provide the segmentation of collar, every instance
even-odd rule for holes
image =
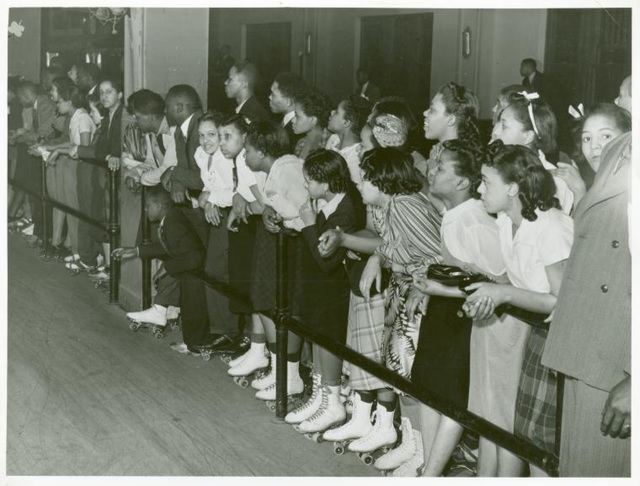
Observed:
[[[295,111],[292,111],[285,114],[282,121],[282,125],[283,127],[287,126],[292,119],[295,118]]]
[[[38,97],[37,97],[34,103],[33,108],[35,110],[37,110],[38,101]]]
[[[188,135],[188,131],[190,122],[193,117],[193,113],[181,124],[180,128],[185,139],[187,139]]]
[[[336,211],[338,206],[345,196],[345,193],[340,193],[335,195],[333,199],[324,205],[321,210],[324,214],[326,219],[327,219]]]
[[[463,213],[474,209],[475,207],[483,205],[481,201],[477,199],[471,198],[462,203],[450,209],[445,210],[442,221],[442,225],[448,224],[454,221]],[[484,208],[479,208],[482,209],[484,212]]]
[[[242,108],[250,98],[249,98],[243,102],[236,107],[236,114],[239,114]]]
[[[97,84],[93,86],[88,92],[89,95],[92,95],[96,89],[98,85],[99,84]]]
[[[529,75],[528,78],[529,82],[531,83],[535,77],[537,72],[538,71],[535,71]]]
[[[365,93],[370,83],[368,80],[362,87],[361,92],[361,93]]]

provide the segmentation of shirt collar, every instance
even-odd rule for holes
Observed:
[[[188,137],[188,130],[190,122],[193,116],[193,113],[181,124],[180,128],[183,134],[185,139]]]
[[[536,71],[532,72],[529,76],[528,79],[530,83],[532,82],[536,75]]]
[[[247,99],[237,106],[235,112],[236,110],[236,114],[239,114],[242,108],[246,103],[249,100]]]
[[[37,97],[34,103],[33,108],[35,110],[37,110],[38,100],[38,99]]]
[[[285,114],[282,121],[282,126],[285,127],[295,116],[295,111],[292,111]]]
[[[369,85],[369,81],[368,81],[364,84],[363,85],[361,90],[361,94],[367,93],[366,92],[366,91]]]
[[[450,223],[454,221],[458,218],[460,214],[472,209],[473,207],[478,205],[482,205],[482,201],[472,198],[450,209],[445,210],[442,221],[442,225]]]
[[[340,193],[335,195],[332,199],[323,206],[321,210],[324,214],[326,219],[327,219],[336,211],[338,206],[345,196],[345,193]]]

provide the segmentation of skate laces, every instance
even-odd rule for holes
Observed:
[[[319,408],[318,409],[307,421],[311,422],[317,420],[323,413],[326,408],[328,408],[328,396],[330,392],[329,390],[323,387],[322,390],[322,400]]]
[[[296,414],[300,413],[311,407],[312,404],[315,400],[322,389],[319,382],[320,375],[314,373],[312,378],[314,387],[313,385],[312,393],[309,399],[299,407],[291,413]]]

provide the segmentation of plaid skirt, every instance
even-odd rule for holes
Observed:
[[[350,298],[347,335],[347,346],[368,358],[378,363],[382,363],[382,338],[384,325],[386,291],[373,297],[368,301],[351,293]],[[350,376],[349,386],[355,390],[376,390],[388,387],[387,383],[359,368],[345,361],[344,372]]]
[[[556,424],[557,398],[557,377],[556,372],[542,365],[541,360],[545,345],[548,331],[540,328],[534,328],[531,333],[527,342],[516,402],[514,434],[549,452],[554,452]]]

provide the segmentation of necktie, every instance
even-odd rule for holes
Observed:
[[[232,171],[233,175],[233,182],[234,192],[235,192],[238,186],[238,178],[237,165],[236,161],[237,157],[233,159],[233,167]]]
[[[170,253],[166,245],[164,238],[163,224],[159,224],[157,232],[158,236],[158,239],[165,252],[169,255]]]
[[[164,145],[163,138],[162,134],[157,134],[156,136],[156,140],[162,154],[163,155],[167,154],[166,153],[166,149]]]
[[[38,118],[38,113],[36,108],[33,108],[32,113],[33,124],[32,124],[34,132],[35,131],[37,131],[39,127]]]

